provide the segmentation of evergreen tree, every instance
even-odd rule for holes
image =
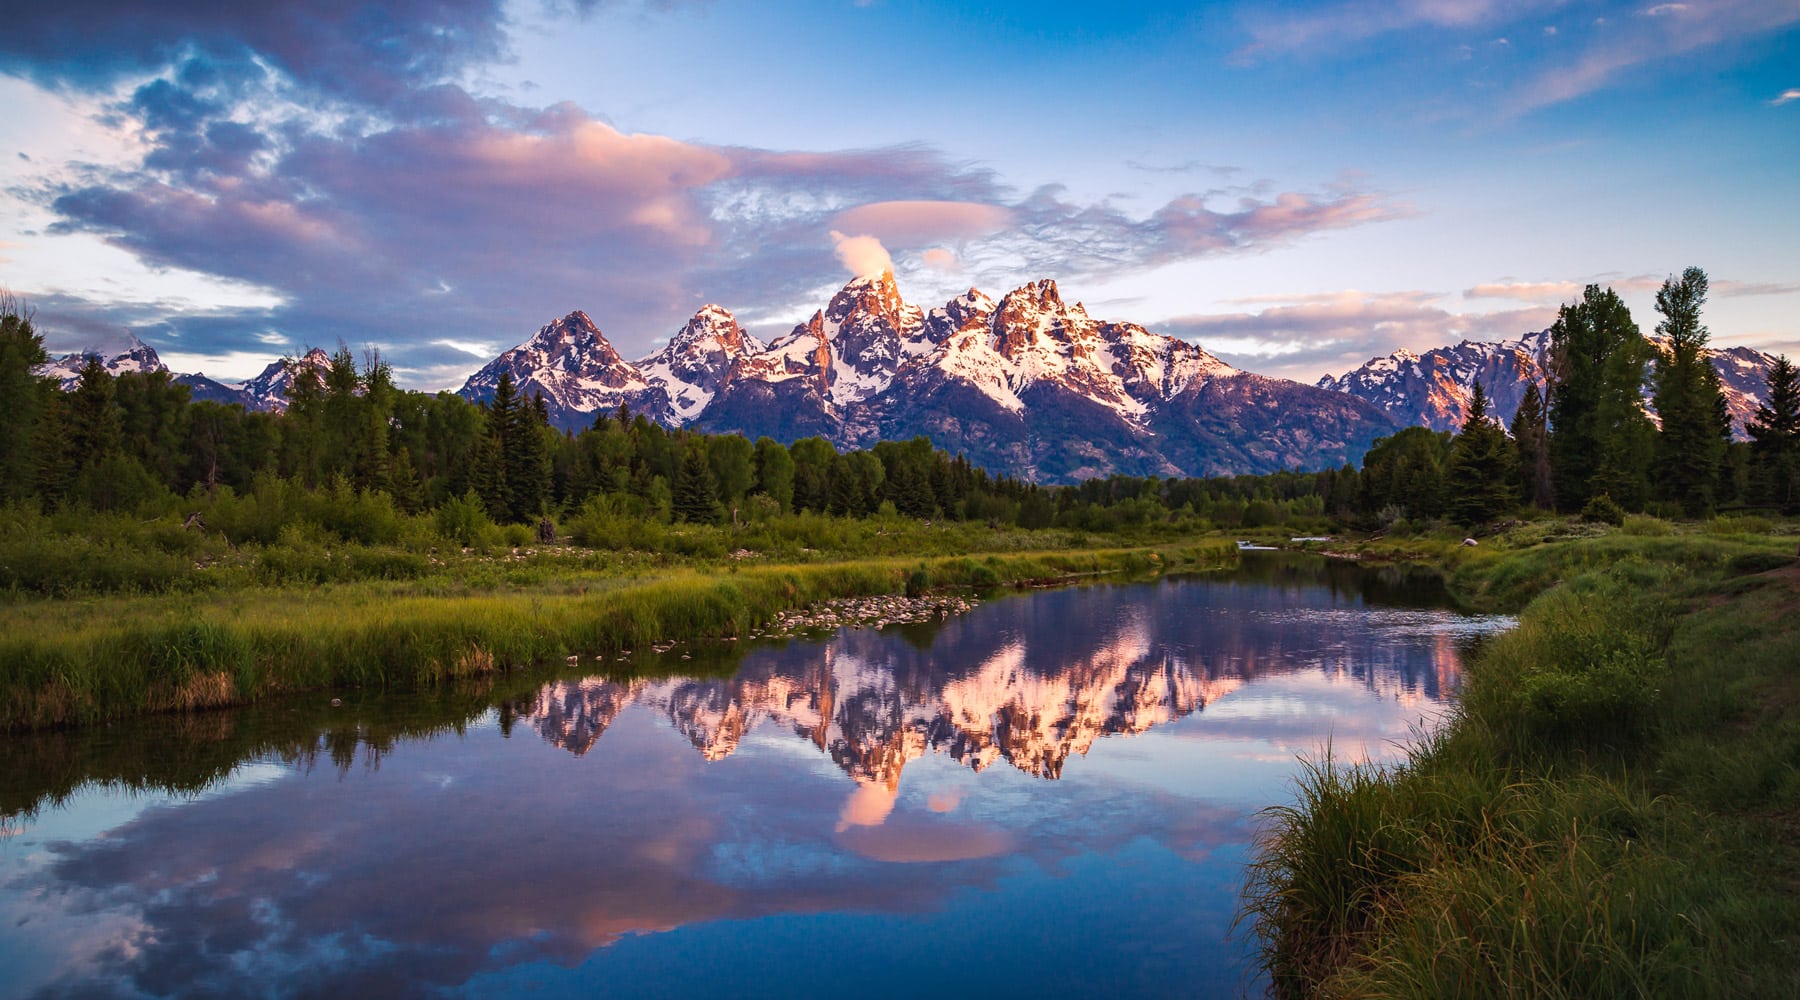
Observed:
[[[756,489],[777,502],[782,513],[793,510],[795,493],[795,465],[787,448],[774,439],[764,436],[755,442],[754,458],[757,478]]]
[[[1785,355],[1780,355],[1767,375],[1767,402],[1759,407],[1754,418],[1746,427],[1750,436],[1752,496],[1759,500],[1776,505],[1788,512],[1800,507],[1800,373]]]
[[[704,442],[694,439],[683,450],[683,456],[673,488],[672,509],[674,517],[679,520],[696,523],[717,523],[720,513],[717,485],[706,455]]]
[[[320,373],[303,359],[283,358],[283,364],[289,378],[286,393],[289,402],[282,424],[281,464],[284,474],[298,478],[308,486],[317,485],[323,478],[326,470],[325,385]]]
[[[188,440],[189,388],[174,381],[167,370],[151,372],[125,372],[114,380],[115,395],[119,408],[124,452],[136,460],[165,486],[174,487],[182,477],[184,458],[182,451]]]
[[[1729,418],[1717,373],[1705,355],[1708,331],[1700,322],[1700,311],[1708,294],[1708,277],[1702,269],[1690,266],[1679,279],[1667,278],[1656,296],[1656,308],[1663,317],[1656,330],[1663,339],[1654,377],[1654,403],[1662,425],[1656,439],[1654,472],[1659,496],[1678,502],[1688,516],[1697,517],[1710,511],[1716,494],[1719,471],[1729,437]]]
[[[1641,409],[1641,389],[1650,351],[1623,301],[1612,290],[1589,284],[1580,303],[1562,306],[1551,332],[1551,373],[1549,451],[1551,478],[1559,509],[1577,511],[1594,495],[1603,492],[1630,508],[1640,508],[1648,490],[1648,466],[1656,432]]]
[[[120,450],[122,439],[120,412],[116,401],[114,380],[97,356],[89,355],[80,370],[78,387],[69,396],[67,427],[70,453],[76,474]]]
[[[1487,398],[1481,383],[1476,381],[1467,420],[1452,444],[1445,482],[1447,515],[1458,523],[1473,525],[1487,523],[1518,505],[1517,460],[1512,443],[1498,425],[1487,417]]]
[[[1527,503],[1548,510],[1554,503],[1550,473],[1550,462],[1548,442],[1548,402],[1534,381],[1528,387],[1510,428],[1519,459],[1518,466],[1520,494]]]
[[[50,381],[37,375],[35,369],[47,361],[41,338],[33,329],[31,312],[23,307],[8,293],[0,292],[0,501],[19,499],[36,492],[39,453],[35,447],[54,388]]]

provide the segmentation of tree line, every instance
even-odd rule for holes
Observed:
[[[1464,426],[1455,434],[1414,426],[1377,441],[1358,467],[1199,479],[1116,476],[1064,487],[1046,487],[984,471],[917,438],[842,453],[821,437],[791,443],[665,427],[621,406],[576,434],[550,427],[542,397],[524,397],[504,373],[491,401],[478,405],[453,394],[400,391],[380,354],[369,350],[360,362],[342,345],[322,368],[290,360],[287,411],[278,415],[194,399],[167,372],[111,374],[91,356],[66,394],[36,371],[48,360],[30,313],[9,296],[0,296],[0,501],[124,511],[195,491],[247,493],[269,479],[339,495],[380,495],[399,512],[540,526],[582,510],[666,522],[719,523],[800,511],[859,518],[877,513],[1096,530],[1183,519],[1227,526],[1317,522],[1387,528],[1397,522],[1483,524],[1528,506],[1567,512],[1652,511],[1700,516],[1727,502],[1800,507],[1800,386],[1786,357],[1778,359],[1747,443],[1734,443],[1721,384],[1705,353],[1709,332],[1699,320],[1709,287],[1705,271],[1693,267],[1665,282],[1656,298],[1658,342],[1644,338],[1616,292],[1589,284],[1579,301],[1563,306],[1552,329],[1546,390],[1531,385],[1508,429],[1489,416],[1487,392],[1477,383]],[[1658,423],[1641,406],[1647,380]]]
[[[601,498],[617,513],[670,521],[714,523],[757,514],[802,512],[861,517],[887,510],[904,516],[1002,520],[1044,527],[1055,514],[1048,491],[1011,477],[995,476],[918,438],[843,453],[817,436],[792,443],[664,427],[623,407],[602,413],[579,434],[551,428],[542,397],[524,397],[504,374],[491,401],[477,405],[453,394],[404,391],[395,387],[390,366],[372,350],[359,361],[342,345],[321,369],[290,360],[286,413],[253,412],[239,405],[196,400],[166,372],[110,374],[96,357],[87,357],[72,392],[35,373],[48,360],[29,313],[7,299],[0,312],[0,501],[130,511],[161,496],[225,490],[246,493],[271,476],[308,488],[383,494],[404,514],[473,505],[498,524],[535,524]]]

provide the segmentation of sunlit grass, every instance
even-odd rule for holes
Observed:
[[[377,580],[312,588],[244,588],[188,594],[98,597],[16,604],[5,611],[0,648],[0,729],[90,723],[137,712],[200,708],[249,702],[286,691],[332,687],[409,688],[562,660],[572,654],[605,654],[671,639],[741,636],[766,625],[776,613],[832,597],[901,592],[911,578],[926,588],[983,587],[1101,573],[1139,572],[1179,565],[1220,565],[1234,557],[1230,543],[1216,540],[1159,548],[986,553],[974,556],[896,557],[798,564],[667,568],[618,577],[526,573],[513,585],[484,589],[455,580],[434,588]]]

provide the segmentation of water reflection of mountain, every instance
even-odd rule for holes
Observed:
[[[549,684],[519,714],[550,742],[580,755],[592,748],[619,714],[633,704],[665,717],[710,761],[731,756],[747,733],[766,722],[813,744],[854,778],[896,786],[905,763],[930,751],[944,753],[978,772],[1000,759],[1036,777],[1057,778],[1071,755],[1085,754],[1098,737],[1137,733],[1185,716],[1259,678],[1310,671],[1404,701],[1439,699],[1455,687],[1467,621],[1445,612],[1379,607],[1380,599],[1332,580],[1251,581],[1198,578],[1143,586],[1081,588],[995,602],[942,627],[928,644],[904,641],[889,632],[845,631],[824,642],[753,650],[730,678],[593,678]]]

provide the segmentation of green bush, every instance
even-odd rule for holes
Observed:
[[[1622,507],[1606,494],[1602,493],[1590,499],[1580,512],[1580,516],[1583,521],[1610,524],[1618,527],[1623,524],[1626,514]]]
[[[1621,531],[1626,535],[1652,537],[1670,535],[1674,533],[1674,525],[1658,517],[1643,515],[1627,515],[1621,521]]]
[[[434,517],[437,533],[451,544],[466,548],[482,548],[494,543],[496,528],[481,500],[471,489],[463,497],[450,499],[438,508]]]

